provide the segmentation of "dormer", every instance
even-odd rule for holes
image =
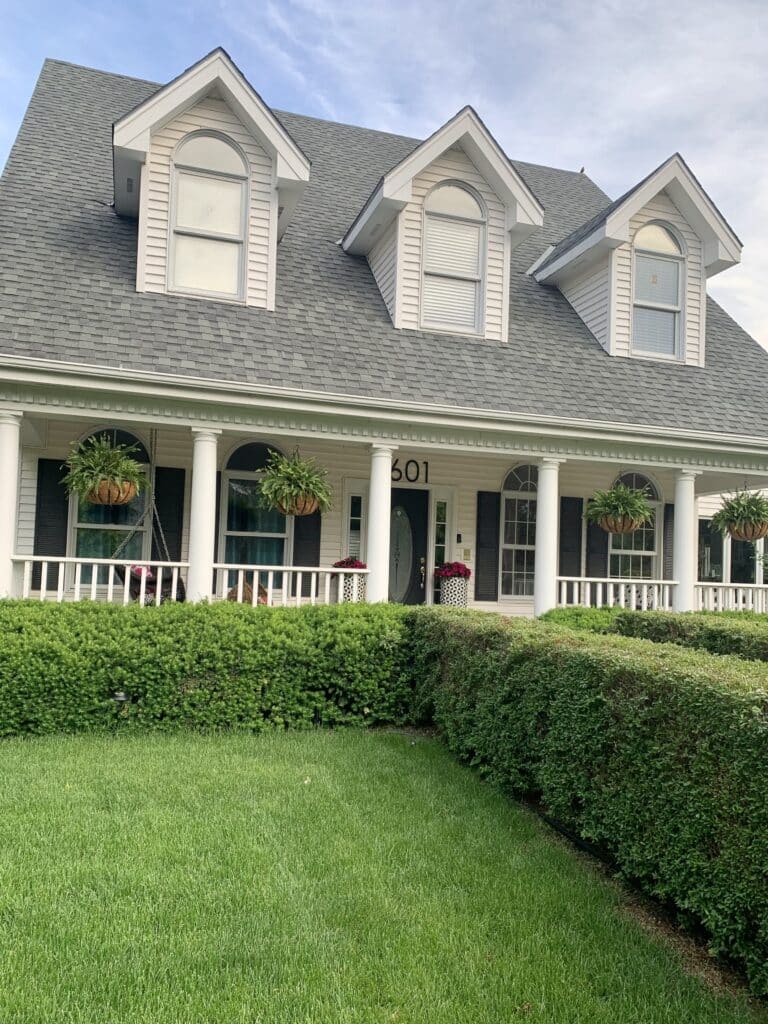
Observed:
[[[391,170],[381,180],[341,242],[346,252],[365,256],[396,328],[442,332],[506,342],[511,250],[543,225],[542,207],[475,112],[467,106]]]
[[[539,283],[558,287],[609,355],[671,361],[703,366],[705,362],[706,279],[740,262],[741,243],[680,155],[675,154],[618,200],[542,255],[529,271]]]
[[[116,213],[138,218],[137,290],[179,294],[274,309],[277,244],[286,229],[309,179],[309,161],[290,135],[222,49],[217,49],[157,92],[112,126]]]

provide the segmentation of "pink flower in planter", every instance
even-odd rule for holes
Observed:
[[[467,565],[461,562],[447,562],[435,569],[435,577],[439,579],[461,578],[468,579],[471,575],[471,570]]]
[[[367,569],[367,564],[357,559],[352,556],[348,556],[332,564],[334,568],[345,569]]]

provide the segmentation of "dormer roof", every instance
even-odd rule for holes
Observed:
[[[205,97],[213,95],[223,99],[274,160],[279,203],[278,236],[282,235],[309,179],[310,161],[283,125],[223,49],[219,47],[158,90],[113,124],[113,155],[115,207],[119,214],[134,216],[138,214],[139,168],[146,160],[152,134]]]
[[[353,254],[366,254],[391,222],[412,198],[412,181],[435,160],[451,147],[460,146],[507,208],[507,228],[516,244],[522,241],[543,225],[544,209],[472,107],[466,106],[385,174],[378,183],[342,240],[343,249]]]
[[[665,191],[683,216],[702,240],[704,265],[708,278],[741,261],[742,243],[679,153],[675,153],[631,189],[559,242],[529,271],[539,283],[556,283],[565,276],[584,269],[599,258],[601,254],[630,240],[630,220],[661,192]]]

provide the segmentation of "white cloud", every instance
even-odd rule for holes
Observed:
[[[744,264],[714,280],[710,290],[768,347],[768,191],[768,75],[764,74],[768,40],[768,7],[759,0],[741,0],[735,3],[654,0],[631,7],[622,0],[474,3],[464,0],[369,5],[347,0],[272,0],[256,24],[247,6],[228,0],[225,17],[234,35],[254,46],[279,74],[290,75],[308,98],[304,110],[392,131],[423,137],[468,101],[476,107],[511,157],[573,168],[582,167],[612,196],[624,191],[675,150],[681,151],[745,244]],[[250,71],[258,87],[258,60]]]

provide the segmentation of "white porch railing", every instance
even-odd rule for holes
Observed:
[[[670,610],[672,606],[672,596],[676,581],[662,580],[630,580],[617,578],[581,577],[558,577],[558,607],[582,606],[587,607],[618,607],[636,610]]]
[[[695,609],[701,611],[749,611],[761,613],[768,613],[768,586],[757,584],[697,583],[695,587]]]
[[[348,601],[355,602],[365,600],[368,569],[343,569],[333,568],[215,563],[215,598],[256,605],[279,606],[310,604],[330,604]]]
[[[24,555],[13,558],[16,575],[14,592],[17,596],[55,602],[90,600],[126,605],[134,602],[143,605],[185,599],[184,581],[190,563],[132,559],[124,560],[93,558]],[[212,599],[268,606],[280,605],[325,604],[365,600],[367,569],[348,569],[215,563]]]
[[[134,559],[122,560],[111,559],[49,556],[15,556],[12,563],[21,570],[20,596],[24,598],[36,597],[42,600],[68,601],[97,600],[126,605],[134,601],[141,604],[158,604],[165,600],[175,601],[184,595],[181,574],[187,570],[189,563]]]

